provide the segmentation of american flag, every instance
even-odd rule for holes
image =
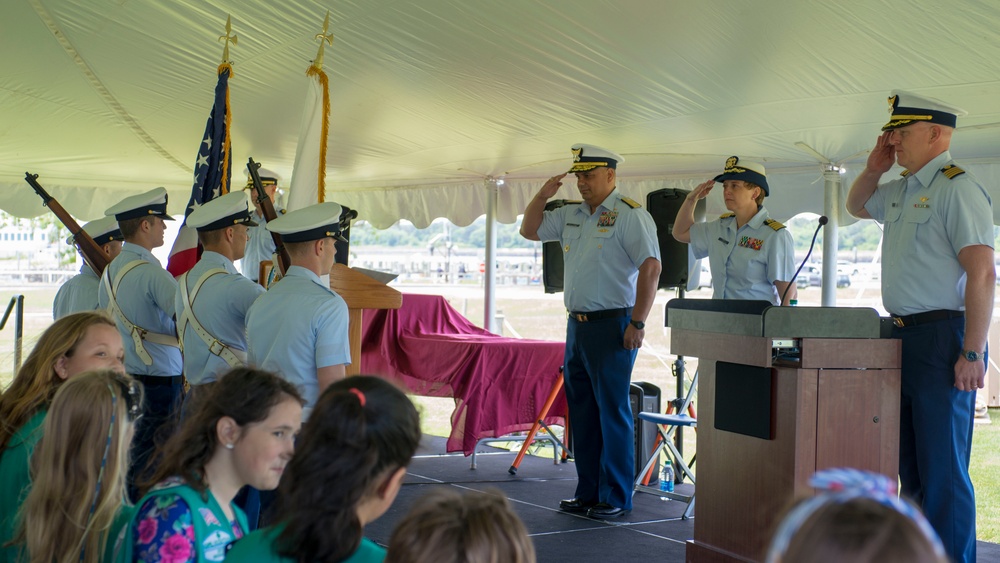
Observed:
[[[231,175],[230,113],[228,81],[232,73],[232,67],[224,62],[218,69],[218,81],[215,91],[215,99],[197,155],[191,196],[185,211],[185,221],[182,225],[174,242],[168,259],[167,270],[175,277],[182,275],[193,267],[199,259],[200,251],[196,231],[186,225],[187,216],[196,208],[229,191]]]

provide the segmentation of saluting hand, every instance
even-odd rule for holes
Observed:
[[[709,180],[699,185],[689,193],[686,199],[697,201],[703,199],[708,196],[715,184],[715,180]]]
[[[562,179],[568,174],[566,173],[565,173],[549,178],[538,193],[538,196],[546,198],[546,200],[554,196],[562,185]]]
[[[883,133],[879,136],[874,147],[868,156],[866,166],[870,171],[882,174],[888,171],[895,163],[895,147],[890,141],[892,130]]]

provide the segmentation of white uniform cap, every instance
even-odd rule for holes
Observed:
[[[114,216],[106,216],[101,218],[87,223],[83,226],[83,230],[91,237],[98,246],[102,246],[112,241],[124,241],[123,237],[118,225],[117,221]],[[71,245],[75,244],[75,236],[71,236],[66,239],[67,244]]]
[[[246,192],[239,191],[229,193],[213,199],[207,203],[196,208],[189,214],[186,220],[187,225],[201,232],[217,230],[240,224],[244,224],[248,226],[257,226],[257,223],[252,220],[248,206],[249,199]]]
[[[603,148],[592,145],[584,144],[576,144],[571,148],[574,159],[574,163],[568,173],[572,173],[588,171],[598,167],[608,167],[616,170],[617,164],[624,161],[623,157],[613,152]]]
[[[893,90],[888,98],[890,121],[881,129],[885,131],[903,127],[919,121],[940,124],[954,128],[957,124],[957,117],[967,115],[966,111],[937,99],[900,90]]]
[[[277,173],[271,170],[262,167],[257,170],[262,186],[275,185],[280,185],[282,178]],[[252,179],[248,172],[246,189],[250,189],[252,186]]]
[[[165,188],[159,187],[146,192],[126,198],[116,205],[106,210],[104,215],[114,215],[118,222],[145,216],[157,216],[167,220],[175,220],[166,213],[167,203],[167,192]]]
[[[759,186],[763,189],[765,196],[769,196],[769,187],[767,183],[765,169],[763,165],[759,163],[748,161],[741,161],[738,156],[733,156],[727,159],[723,173],[714,178],[714,182],[724,182],[727,180],[740,180],[752,183]]]
[[[269,231],[280,234],[284,242],[305,242],[330,237],[347,242],[341,235],[341,216],[343,212],[343,207],[334,202],[324,202],[290,212],[267,223],[266,227]]]

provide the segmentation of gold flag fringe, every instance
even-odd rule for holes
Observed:
[[[225,126],[224,145],[222,149],[223,160],[220,187],[220,196],[229,193],[228,176],[226,172],[229,170],[230,163],[231,141],[230,137],[231,119],[230,90],[227,82],[225,101]],[[218,75],[221,76],[223,72],[228,71],[230,80],[234,75],[232,65],[224,61],[218,68]]]
[[[325,182],[327,147],[328,141],[330,108],[328,82],[328,77],[322,69],[315,66],[310,66],[306,73],[307,76],[316,76],[322,86],[323,106],[323,112],[321,126],[321,132],[320,147],[318,167],[318,182],[317,191],[318,203],[325,202]]]

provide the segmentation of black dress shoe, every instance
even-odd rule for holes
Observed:
[[[588,517],[602,520],[618,518],[626,514],[630,511],[604,503],[600,503],[590,508],[587,512]]]
[[[586,502],[578,498],[571,498],[571,499],[560,500],[559,506],[560,510],[573,513],[586,513],[593,507],[597,504],[593,502]]]

